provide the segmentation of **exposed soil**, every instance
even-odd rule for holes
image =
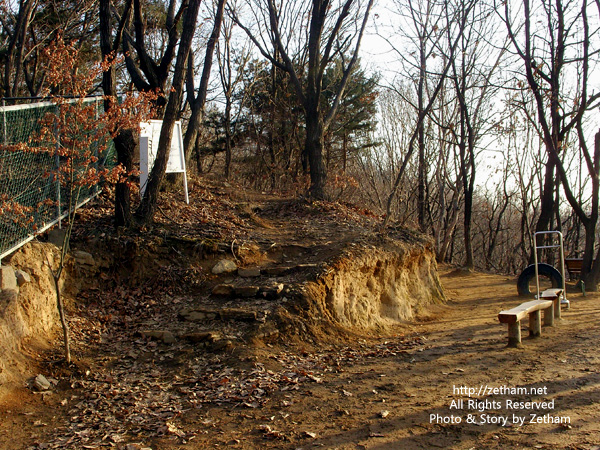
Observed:
[[[414,310],[418,316],[394,326],[379,323],[374,329],[323,332],[269,333],[264,327],[268,320],[251,324],[225,325],[213,336],[200,335],[172,342],[140,333],[144,329],[161,330],[170,323],[187,326],[179,315],[190,295],[167,287],[174,272],[164,268],[163,278],[148,288],[119,288],[105,271],[99,283],[81,293],[81,307],[70,312],[78,364],[66,367],[60,361],[60,345],[28,356],[30,374],[43,373],[55,385],[42,393],[31,389],[31,380],[4,396],[0,408],[0,448],[8,450],[53,448],[181,449],[227,448],[236,449],[286,449],[535,448],[597,449],[600,438],[599,295],[569,293],[572,309],[563,311],[563,318],[536,339],[524,338],[522,349],[506,348],[507,331],[497,320],[498,311],[520,304],[513,278],[441,268],[441,280],[448,302]],[[266,267],[308,257],[314,265],[331,256],[329,243],[338,234],[346,246],[358,238],[359,219],[339,220],[319,223],[315,216],[292,225],[284,207],[263,215],[251,208],[246,214],[263,235],[264,244],[286,241],[285,248],[264,253],[257,238],[257,250],[247,249],[246,261]],[[200,291],[223,281],[204,274]],[[286,277],[297,280],[316,268],[308,266]],[[507,409],[507,401],[534,402]],[[530,423],[534,412],[545,423]],[[175,282],[191,274],[176,272]],[[479,403],[469,405],[468,389],[475,390],[470,399]],[[528,393],[506,391],[515,388],[526,388]],[[519,418],[524,419],[523,425],[513,423]]]

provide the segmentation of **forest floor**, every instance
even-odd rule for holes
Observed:
[[[74,369],[55,363],[60,354],[60,346],[37,356],[41,361],[36,369],[54,384],[49,391],[35,392],[29,383],[4,396],[0,405],[0,448],[6,450],[29,449],[83,449],[162,450],[219,448],[232,449],[412,449],[451,448],[600,449],[600,295],[569,292],[571,307],[553,327],[544,329],[541,338],[528,339],[524,328],[522,348],[506,348],[507,328],[498,322],[497,313],[520,303],[513,278],[440,266],[440,278],[449,302],[429,308],[419,319],[398,326],[379,336],[371,335],[342,340],[338,343],[257,342],[242,349],[225,347],[212,352],[184,340],[166,344],[128,331],[148,322],[148,316],[129,313],[118,320],[101,320],[88,310],[71,319],[78,362]],[[180,300],[174,295],[162,311],[172,309]],[[85,332],[78,333],[76,321],[85,322]],[[145,308],[160,307],[150,301]]]

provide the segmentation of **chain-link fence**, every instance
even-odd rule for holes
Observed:
[[[41,121],[46,115],[57,111],[57,106],[51,102],[23,103],[24,99],[13,100],[3,99],[0,109],[0,116],[2,137],[0,151],[0,199],[13,205],[0,214],[0,260],[41,232],[58,223],[67,215],[68,210],[70,190],[60,184],[56,177],[49,175],[57,172],[57,168],[61,161],[59,157],[44,152],[16,151],[7,147],[19,143],[27,143],[32,135],[41,129]],[[78,207],[99,193],[99,185],[91,188],[85,188],[79,195]],[[114,150],[110,149],[104,159],[98,165],[114,166]],[[103,112],[102,97],[91,97],[85,102],[94,102],[98,115]],[[10,103],[22,103],[6,105]]]

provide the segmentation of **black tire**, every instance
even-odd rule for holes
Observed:
[[[520,296],[528,296],[532,294],[529,287],[531,280],[535,279],[535,265],[533,264],[524,269],[518,278],[517,285],[518,292]],[[562,274],[555,268],[548,264],[542,263],[538,263],[538,272],[540,276],[545,276],[551,280],[553,289],[562,287]]]

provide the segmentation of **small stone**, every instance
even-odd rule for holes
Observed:
[[[295,269],[298,270],[303,270],[314,269],[319,267],[318,264],[310,263],[303,263],[295,266]]]
[[[212,293],[213,296],[229,297],[230,296],[234,293],[234,289],[233,285],[227,284],[218,284],[213,288]]]
[[[162,337],[162,333],[161,331],[151,330],[142,330],[138,333],[142,336],[148,338],[160,339]]]
[[[50,381],[44,376],[40,374],[35,378],[35,379],[33,384],[36,390],[41,391],[46,391],[50,389],[51,385]]]
[[[237,296],[249,298],[252,297],[256,297],[256,296],[259,292],[259,287],[257,286],[237,286],[239,287],[235,287],[234,291]]]
[[[255,267],[251,268],[239,268],[238,271],[238,275],[243,278],[253,278],[258,277],[261,275],[261,271],[258,267]]]
[[[212,269],[212,273],[216,275],[232,273],[237,271],[237,265],[233,261],[225,259],[223,259],[218,262]]]
[[[90,253],[84,251],[78,250],[72,252],[72,256],[75,258],[76,262],[80,265],[91,266],[95,266],[95,261],[93,257]]]
[[[176,342],[177,340],[175,336],[169,331],[164,331],[162,335],[162,341],[166,344],[172,344]]]
[[[20,287],[24,284],[29,283],[31,282],[31,278],[29,274],[23,270],[17,269],[16,271],[15,269],[15,274],[18,286]]]

